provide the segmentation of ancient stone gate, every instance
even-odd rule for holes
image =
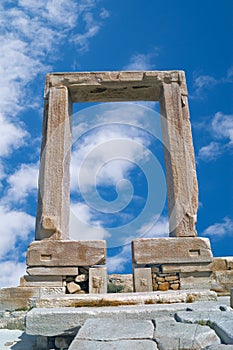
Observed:
[[[185,75],[183,71],[142,71],[132,72],[123,71],[119,72],[98,72],[56,73],[48,74],[45,87],[45,103],[42,136],[41,157],[35,239],[29,247],[27,254],[28,276],[25,276],[25,283],[29,285],[47,285],[62,286],[70,282],[69,278],[73,276],[82,282],[89,281],[89,292],[106,292],[106,268],[100,267],[106,263],[106,250],[105,241],[69,241],[70,181],[70,162],[72,123],[72,102],[107,102],[147,100],[160,102],[167,185],[169,214],[170,238],[166,239],[140,239],[133,241],[134,286],[136,291],[146,291],[151,290],[151,268],[159,268],[161,274],[168,264],[178,264],[172,271],[178,273],[177,267],[181,264],[208,264],[213,260],[208,240],[197,238],[195,225],[198,205],[198,193],[194,154],[189,114]],[[87,266],[89,271],[84,272]],[[80,272],[83,276],[79,278]]]

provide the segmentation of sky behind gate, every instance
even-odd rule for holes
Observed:
[[[46,72],[127,70],[185,70],[189,95],[189,103],[199,187],[199,205],[197,225],[198,235],[210,238],[214,256],[233,256],[232,174],[233,122],[232,86],[233,82],[233,2],[229,0],[220,1],[214,0],[178,1],[106,0],[2,0],[0,4],[0,128],[1,132],[0,139],[0,286],[18,285],[20,275],[25,274],[25,253],[28,245],[34,238],[34,231],[37,196],[37,188],[43,108],[43,91]],[[143,236],[158,237],[168,235],[167,203],[158,103],[148,102],[135,103],[97,104],[73,104],[73,148],[71,172],[71,237],[77,239],[98,238],[107,239],[109,250],[108,267],[110,272],[131,272],[131,250],[129,242],[134,238]],[[80,125],[85,127],[80,134]],[[89,121],[94,117],[95,123]],[[153,127],[149,121],[153,119]]]

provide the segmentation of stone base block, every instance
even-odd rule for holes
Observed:
[[[96,268],[90,268],[89,271],[89,293],[98,294],[103,293],[107,293],[107,279],[108,281],[107,274],[107,268],[105,267],[100,267]]]
[[[226,270],[224,271],[213,271],[211,278],[211,290],[217,291],[218,295],[229,295],[230,293],[231,288],[233,288],[233,270]]]
[[[29,275],[34,276],[77,276],[79,273],[79,271],[78,267],[28,267],[26,271]]]
[[[212,271],[212,264],[210,263],[186,264],[182,264],[176,263],[178,264],[165,264],[161,265],[162,274],[163,273],[176,273],[183,272],[181,273],[202,272],[208,272]]]
[[[207,290],[211,288],[211,272],[197,272],[193,273],[180,273],[180,278],[181,288],[182,290],[186,289],[184,290],[190,289],[188,290],[197,289],[207,289]]]
[[[36,287],[12,287],[10,288],[4,288],[0,289],[0,309],[5,310],[30,309],[35,303],[36,299],[41,298],[45,298],[53,296],[56,297],[59,295],[65,295],[65,287],[44,287],[40,288]]]
[[[142,238],[134,240],[132,244],[133,263],[140,265],[152,264],[187,263],[208,263],[212,262],[213,257],[210,245],[209,239],[205,238],[191,238],[193,237],[185,238],[170,237],[168,238]]]
[[[134,271],[133,279],[134,283],[134,291],[137,292],[149,292],[153,291],[152,282],[152,275],[151,268],[135,268]]]
[[[21,287],[63,287],[63,280],[62,276],[32,276],[26,275],[21,277],[20,282]]]
[[[88,266],[106,264],[106,243],[104,240],[88,241],[54,240],[43,240],[41,241],[35,241],[30,244],[28,248],[27,255],[27,265],[30,267],[40,266],[47,267],[67,267]]]

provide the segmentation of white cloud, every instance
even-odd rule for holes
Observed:
[[[118,273],[123,272],[125,268],[125,265],[131,261],[132,257],[131,243],[127,245],[123,246],[121,252],[114,256],[110,257],[108,257],[107,262],[108,272],[111,273],[117,272]]]
[[[0,288],[8,287],[12,287],[19,286],[20,278],[22,276],[26,274],[25,271],[25,263],[19,263],[12,260],[1,262],[0,263],[0,268],[1,272],[0,277]]]
[[[205,161],[211,161],[216,159],[223,153],[227,150],[232,147],[233,143],[233,115],[226,115],[220,112],[217,112],[212,119],[210,125],[205,126],[209,131],[214,139],[216,139],[216,141],[211,141],[208,145],[201,147],[198,153],[198,159]],[[221,140],[221,143],[217,141],[217,140]]]
[[[156,214],[150,221],[144,224],[143,225],[137,232],[137,233],[140,237],[151,238],[161,237],[165,237],[169,235],[169,222],[167,218],[163,217],[158,217]]]
[[[0,215],[1,229],[2,235],[1,233],[0,256],[0,260],[6,255],[13,251],[14,251],[15,245],[17,240],[26,241],[29,235],[34,229],[34,217],[22,211],[11,210],[5,206],[0,205]]]
[[[121,126],[114,126],[108,125],[85,137],[84,141],[78,142],[72,154],[71,169],[71,190],[75,191],[78,187],[77,182],[79,174],[79,186],[81,186],[83,191],[87,191],[91,188],[89,187],[98,184],[115,184],[126,177],[128,172],[134,166],[132,165],[142,159],[147,160],[147,152],[141,145],[148,146],[149,142],[139,129],[133,129],[129,127]]]
[[[15,149],[17,149],[25,144],[26,139],[28,136],[28,132],[23,129],[23,125],[20,123],[16,123],[9,121],[1,114],[0,115],[0,130],[2,130],[0,140],[0,157],[4,157],[9,156],[11,152]]]
[[[151,62],[152,58],[154,58],[155,54],[156,53],[150,53],[148,54],[135,54],[131,56],[128,64],[124,66],[124,69],[127,70],[146,70],[153,69],[155,65]]]
[[[71,203],[70,220],[70,238],[76,240],[92,240],[107,239],[110,233],[102,227],[102,223],[94,218],[89,207],[85,204],[81,203]]]
[[[197,77],[196,77],[194,81],[194,86],[195,90],[193,96],[197,97],[202,98],[202,95],[205,89],[209,89],[215,86],[218,82],[214,77],[207,75],[201,75]]]
[[[218,78],[216,78],[210,75],[204,75],[206,74],[200,75],[195,77],[193,85],[194,89],[194,90],[193,94],[188,97],[193,98],[203,99],[204,95],[206,91],[215,87],[216,85],[221,84],[228,83],[232,83],[233,81],[232,76],[233,78],[233,67],[230,67],[227,72],[225,76]]]
[[[37,194],[38,174],[39,168],[39,164],[37,163],[35,164],[22,164],[18,170],[7,178],[7,182],[10,187],[9,188],[5,196],[1,201],[3,203],[22,203],[29,195],[33,195]]]
[[[224,115],[223,113],[219,112],[217,112],[214,117],[212,121],[212,129],[216,138],[224,139],[224,138],[229,140],[229,144],[232,145],[233,145],[233,115]]]
[[[214,142],[212,141],[211,143],[207,145],[200,148],[198,154],[198,159],[202,160],[203,161],[211,161],[217,159],[220,154],[221,156],[224,147],[220,144],[218,142]]]
[[[213,236],[211,237],[221,236],[232,235],[233,229],[233,220],[227,217],[225,217],[222,222],[213,224],[208,227],[202,232],[202,236]]]

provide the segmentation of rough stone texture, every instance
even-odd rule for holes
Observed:
[[[85,340],[75,339],[69,348],[69,350],[123,350],[158,350],[157,346],[155,342],[151,340],[122,340],[102,342],[98,341],[91,341]]]
[[[75,267],[80,266],[88,266],[100,264],[104,264],[106,261],[106,242],[102,240],[96,241],[76,241],[66,240],[68,241],[60,240],[44,240],[42,241],[35,241],[30,244],[27,253],[27,265],[31,267],[33,266],[56,267],[62,267],[71,266]]]
[[[158,290],[165,291],[167,291],[169,288],[169,283],[167,282],[162,282],[162,283],[158,285]]]
[[[13,288],[6,288],[0,289],[0,309],[5,310],[13,310],[27,308],[31,307],[31,303],[30,302],[31,298],[38,297],[39,297],[40,293],[40,290],[32,287],[17,287]]]
[[[79,274],[79,270],[78,267],[35,267],[28,267],[26,271],[29,275],[46,276],[75,276]]]
[[[137,293],[118,293],[78,295],[66,295],[54,297],[42,297],[36,300],[35,303],[36,307],[46,307],[50,308],[57,307],[64,307],[105,306],[135,305],[165,303],[171,304],[172,303],[181,303],[199,301],[212,301],[217,300],[217,296],[215,292],[208,291],[204,290],[192,291],[170,291],[163,292],[159,291],[155,292]]]
[[[0,329],[12,329],[16,330],[16,329],[24,331],[25,329],[26,311],[0,311]]]
[[[75,277],[75,282],[83,282],[87,281],[88,277],[88,275],[86,274],[82,274]]]
[[[233,288],[231,288],[230,293],[230,305],[232,309],[233,307]]]
[[[63,287],[63,281],[62,276],[49,276],[45,275],[43,276],[39,276],[31,275],[33,276],[26,275],[20,278],[20,285],[23,287]]]
[[[54,297],[65,294],[65,287],[12,287],[10,288],[4,288],[0,289],[0,310],[8,310],[27,309],[33,306],[38,298],[46,298],[51,295]]]
[[[217,336],[215,332],[207,326],[204,326],[179,323],[172,320],[167,319],[161,320],[157,319],[154,321],[156,326],[155,333],[155,339],[157,343],[160,350],[185,350],[189,349],[196,350],[201,350],[206,347],[210,345],[216,345],[220,344],[220,340]]]
[[[100,340],[98,341],[107,340],[105,341],[114,340],[139,339],[152,339],[154,332],[154,327],[151,321],[147,320],[140,320],[120,319],[120,322],[117,322],[117,328],[116,325],[116,321],[111,318],[88,319],[78,333],[76,338],[90,340]]]
[[[219,293],[217,294],[228,294],[230,293],[230,289],[233,288],[233,270],[228,270],[224,271],[214,271],[211,276],[211,289],[217,292]]]
[[[40,173],[39,178],[38,200],[36,224],[36,231],[35,238],[38,240],[46,238],[61,239],[69,239],[69,213],[70,193],[69,189],[70,185],[70,148],[72,140],[71,135],[71,117],[72,111],[70,98],[68,88],[64,86],[58,87],[51,87],[48,96],[46,96],[45,103],[42,136]]]
[[[206,347],[204,350],[233,350],[233,345],[229,345],[219,344],[220,345],[215,345]]]
[[[134,280],[133,278],[134,284],[134,291],[137,292],[149,292],[153,291],[152,283],[152,279],[151,268],[134,268]]]
[[[177,82],[180,86],[182,91],[186,91],[184,71],[139,71],[135,72],[129,71],[112,71],[110,72],[84,72],[56,73],[48,74],[46,78],[45,97],[48,95],[51,87],[62,86],[69,87],[71,98],[73,102],[104,102],[108,101],[113,102],[119,101],[142,100],[159,100],[163,82],[166,81],[166,83]]]
[[[184,311],[188,308],[198,312],[200,315],[203,311],[207,311],[211,310],[219,314],[220,307],[226,307],[226,309],[230,299],[222,296],[220,301],[205,301],[190,303],[161,304],[151,305],[142,305],[132,306],[98,307],[93,307],[91,308],[87,307],[51,308],[35,308],[28,312],[26,322],[27,333],[34,335],[40,334],[44,336],[57,336],[68,332],[70,334],[76,335],[78,327],[82,326],[85,320],[92,318],[111,318],[115,320],[117,325],[117,321],[119,318],[132,319],[145,319],[150,320],[167,315],[171,316],[172,315],[179,311]],[[47,326],[49,323],[49,329]]]
[[[193,272],[203,272],[212,271],[212,264],[210,263],[182,263],[175,263],[173,264],[162,264],[161,268],[163,273],[169,273],[182,272],[186,273]]]
[[[116,286],[120,286],[123,288],[121,292],[124,293],[133,292],[133,278],[132,274],[112,274],[108,276],[108,282]]]
[[[8,350],[12,349],[19,350],[36,350],[36,337],[34,336],[28,335],[22,331],[18,330],[13,330],[3,329],[5,330],[0,330],[0,349],[3,350]]]
[[[102,293],[107,293],[107,268],[105,267],[99,267],[97,268],[90,268],[89,271],[89,293],[99,294]]]
[[[69,282],[68,284],[67,282],[67,288],[70,294],[76,293],[77,292],[81,290],[81,287],[77,284],[73,282]]]
[[[180,322],[187,323],[197,323],[206,324],[210,326],[216,333],[222,341],[223,343],[228,344],[233,344],[233,311],[228,311],[223,312],[219,311],[218,313],[209,311],[210,312],[201,312],[187,311],[185,312],[178,312],[176,315],[176,320]]]
[[[187,238],[183,237],[182,240],[178,238],[141,238],[137,239],[132,242],[132,248],[133,262],[136,264],[149,264],[178,263],[184,263],[211,262],[213,257],[211,251],[209,239],[205,238]]]
[[[170,236],[183,237],[187,237],[196,236],[196,231],[195,227],[198,204],[198,191],[194,153],[190,122],[186,84],[184,74],[183,77],[183,89],[175,82],[167,83],[163,81],[163,86],[160,99],[162,128],[166,171],[166,178],[168,194],[169,224],[169,228]]]
[[[181,290],[182,289],[198,289],[196,288],[205,289],[210,289],[211,287],[211,272],[195,272],[191,273],[180,273]]]

